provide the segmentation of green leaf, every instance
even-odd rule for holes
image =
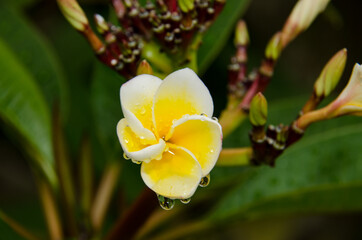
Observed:
[[[52,184],[56,184],[55,174],[53,166],[53,156],[51,140],[51,133],[50,114],[42,94],[28,71],[20,63],[13,53],[10,51],[5,43],[0,40],[0,70],[1,74],[0,81],[0,117],[7,126],[11,126],[13,130],[17,133],[24,149],[29,153],[36,168],[40,168],[42,172]]]
[[[250,0],[227,0],[224,8],[221,13],[216,20],[207,31],[203,39],[202,44],[199,50],[198,55],[199,74],[203,74],[209,66],[218,55],[224,46],[234,29],[237,21],[249,5]]]
[[[237,176],[237,180],[233,179],[235,185],[226,192],[210,215],[209,219],[219,221],[229,218],[243,218],[260,217],[271,214],[285,214],[323,211],[324,212],[354,210],[362,210],[362,204],[360,200],[362,187],[362,163],[361,140],[362,128],[361,119],[357,117],[345,117],[315,124],[306,132],[306,136],[289,149],[277,159],[276,167],[272,168],[267,166],[244,168]],[[279,102],[275,105],[271,104],[269,116],[273,123],[278,123],[282,121],[291,121],[307,98],[299,98],[295,100],[291,99],[283,102]],[[236,139],[236,134],[247,133],[242,126],[233,134],[232,138]],[[222,178],[222,169],[218,169],[218,176]]]
[[[125,80],[108,67],[97,61],[95,64],[91,94],[92,104],[92,108],[94,119],[95,129],[104,152],[104,157],[100,160],[117,161],[122,161],[122,172],[120,181],[122,190],[125,194],[127,203],[132,201],[139,193],[144,186],[140,174],[140,166],[124,159],[122,155],[123,152],[116,133],[116,126],[118,122],[123,116],[120,101],[120,88]]]
[[[92,110],[94,118],[95,129],[104,150],[108,155],[109,157],[113,158],[116,153],[121,153],[121,148],[116,133],[116,127],[119,120],[123,117],[120,102],[120,97],[119,93],[121,85],[124,83],[124,79],[119,75],[108,67],[97,61],[94,68],[92,87],[91,92]]]
[[[50,109],[52,109],[52,104],[55,102],[60,102],[63,111],[66,111],[67,97],[67,90],[63,73],[53,51],[53,50],[44,37],[30,23],[30,21],[25,18],[17,11],[10,7],[0,4],[0,35],[2,39],[11,49],[16,56],[18,60],[22,62],[23,66],[32,74],[33,78],[38,84]]]
[[[0,1],[0,4],[4,4],[3,3],[13,7],[19,8],[23,8],[26,7],[31,6],[31,5],[36,3],[40,1],[38,0],[10,0],[12,1],[6,0],[2,0],[3,2]]]

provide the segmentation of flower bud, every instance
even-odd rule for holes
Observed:
[[[245,46],[249,44],[249,36],[247,28],[245,21],[241,20],[240,20],[237,25],[235,30],[235,34],[234,43],[237,47],[238,46],[240,45]]]
[[[80,31],[84,31],[87,25],[88,26],[89,25],[88,20],[86,16],[76,0],[57,0],[59,6],[63,14],[71,25],[77,30]]]
[[[145,74],[149,74],[152,75],[153,73],[152,67],[150,65],[146,60],[143,60],[139,65],[137,69],[137,75]]]
[[[332,116],[335,117],[343,115],[353,115],[362,116],[362,66],[356,63],[354,67],[349,81],[347,85],[338,97],[328,106],[333,113]]]
[[[178,5],[180,8],[182,12],[188,12],[194,9],[194,0],[178,0]]]
[[[282,31],[282,42],[284,47],[291,41],[300,33],[307,29],[319,13],[323,11],[329,2],[331,0],[299,0],[294,7],[285,24]]]
[[[267,101],[263,95],[263,94],[259,92],[259,93],[254,96],[251,102],[250,107],[249,117],[250,121],[253,126],[261,126],[265,125],[267,118],[267,112],[268,108],[267,105]]]
[[[266,48],[265,53],[265,57],[268,59],[277,60],[279,57],[282,50],[281,33],[279,32],[277,32],[270,40]]]
[[[346,49],[342,49],[333,56],[325,66],[322,71],[320,75],[316,81],[314,86],[314,90],[317,97],[324,97],[328,96],[331,92],[335,88],[339,81],[343,72],[346,62],[347,55],[347,51]]]
[[[362,116],[362,66],[356,63],[351,75],[350,79],[347,85],[338,97],[332,102],[324,108],[309,112],[301,116],[295,123],[297,128],[303,130],[307,128],[311,123],[319,121],[333,118],[338,117],[344,115],[353,115]]]

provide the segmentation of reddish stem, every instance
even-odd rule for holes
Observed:
[[[117,222],[106,238],[108,240],[131,239],[135,236],[137,232],[143,225],[159,205],[158,200],[154,192],[149,189],[150,188],[145,188],[134,204],[133,204]]]

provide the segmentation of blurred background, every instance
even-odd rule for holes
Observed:
[[[332,1],[324,13],[318,17],[311,27],[288,46],[277,64],[274,77],[265,95],[270,103],[283,101],[287,102],[293,99],[308,99],[314,82],[324,65],[334,53],[343,48],[348,48],[348,58],[346,67],[338,88],[342,89],[348,81],[354,63],[362,61],[362,20],[361,16],[362,0],[340,1]],[[64,72],[69,89],[72,103],[66,123],[66,128],[70,151],[73,156],[77,156],[77,151],[83,129],[92,127],[87,119],[90,113],[82,110],[89,107],[89,96],[87,92],[90,88],[95,58],[86,41],[68,24],[60,13],[55,2],[46,0],[20,1],[27,20],[37,29],[54,51]],[[273,212],[261,216],[256,215],[217,227],[211,232],[204,232],[199,235],[193,235],[188,239],[245,239],[256,240],[349,239],[362,239],[362,208],[328,213],[321,211],[313,211],[293,213]],[[40,231],[45,225],[42,217],[36,188],[30,168],[19,146],[8,133],[8,129],[2,127],[0,133],[0,208],[30,228]],[[270,37],[281,28],[296,1],[292,0],[251,0],[243,16],[248,26],[251,41],[249,53],[249,69],[257,67],[263,55],[265,46]],[[214,98],[216,117],[226,105],[227,66],[234,51],[231,36],[228,42],[205,74],[201,77],[209,88]],[[108,14],[107,0],[84,0],[80,2],[90,17],[94,13]],[[16,239],[9,228],[0,221],[0,239]],[[245,132],[245,136],[238,136],[226,141],[229,146],[247,144],[249,138]],[[279,122],[287,123],[295,116],[291,115],[280,115],[276,113],[274,119]],[[303,101],[295,101],[295,109],[301,108]],[[102,169],[103,164],[101,160],[97,163],[97,169]],[[0,25],[8,24],[0,15]],[[139,182],[139,174],[130,180]],[[102,159],[101,153],[95,149],[98,158]],[[354,118],[354,122],[362,121]],[[362,202],[362,198],[354,200]]]

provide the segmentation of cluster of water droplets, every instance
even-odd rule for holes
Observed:
[[[160,206],[165,210],[171,210],[174,206],[176,201],[175,199],[171,199],[161,195],[157,195]],[[199,184],[200,187],[206,187],[209,185],[210,181],[210,176],[209,174],[202,178]],[[191,199],[192,198],[188,198],[184,199],[179,199],[180,202],[184,204],[186,204],[190,203]]]
[[[211,117],[211,119],[217,122],[219,121],[217,117]],[[202,113],[199,115],[207,117],[207,114],[203,113]]]
[[[134,163],[139,165],[140,163],[141,165],[142,161],[139,161],[132,159],[125,154],[127,153],[123,153],[123,155],[124,159],[129,160],[130,160]]]

